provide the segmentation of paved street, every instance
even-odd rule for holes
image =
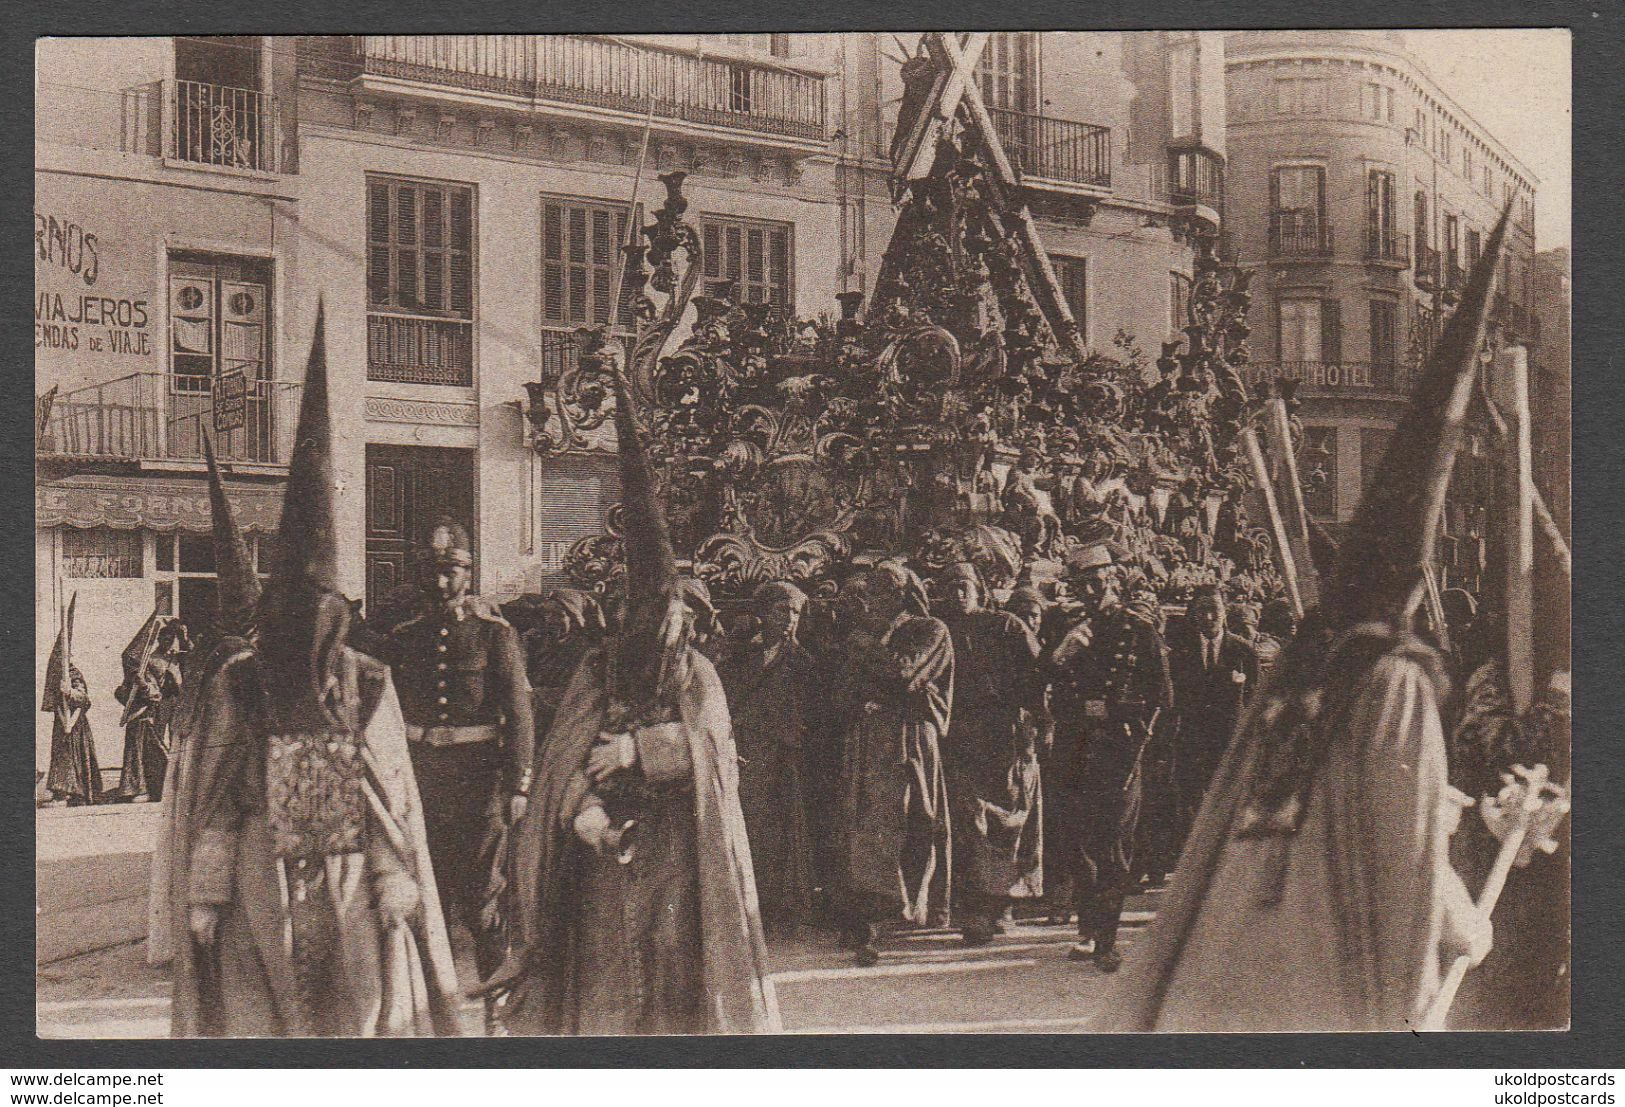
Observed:
[[[989,946],[971,950],[960,947],[957,932],[924,931],[893,939],[878,966],[858,969],[830,937],[777,945],[770,950],[785,1029],[794,1033],[1085,1032],[1111,980],[1090,966],[1066,960],[1071,928],[1018,922]],[[162,1037],[168,1034],[169,983],[165,974],[146,965],[139,941],[43,966],[39,974],[39,1034],[44,1037]],[[1120,946],[1129,964],[1158,897],[1156,893],[1131,899]],[[464,1009],[467,1033],[479,1033],[478,1008],[471,1004]],[[459,968],[472,969],[461,956]]]

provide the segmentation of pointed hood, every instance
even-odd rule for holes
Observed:
[[[64,707],[70,686],[72,640],[77,598],[77,591],[70,599],[66,615],[53,645],[45,676],[41,710],[48,712]]]
[[[272,575],[273,584],[288,585],[302,580],[326,591],[338,591],[335,490],[327,365],[325,353],[325,308],[319,300],[316,323],[278,533],[278,552]]]
[[[347,727],[336,676],[350,617],[350,606],[338,589],[334,469],[332,461],[324,310],[320,302],[279,528],[277,556],[259,620],[259,646],[274,726],[298,732]]]
[[[203,442],[208,472],[211,519],[217,578],[217,612],[216,629],[221,635],[245,633],[251,625],[260,596],[260,583],[255,572],[251,553],[237,523],[224,487],[209,436],[205,434]]]
[[[156,605],[142,627],[127,645],[120,656],[125,682],[132,682],[137,679],[156,650],[159,633],[168,619],[159,613]]]
[[[1425,566],[1433,559],[1439,521],[1476,376],[1490,300],[1510,214],[1510,205],[1502,214],[1468,280],[1459,305],[1447,323],[1416,383],[1410,407],[1391,436],[1388,448],[1341,544],[1337,573],[1325,591],[1326,614],[1333,628],[1369,620],[1404,623],[1414,608]]]
[[[631,389],[623,373],[614,372],[616,402],[614,411],[621,479],[623,547],[625,570],[625,607],[615,643],[616,682],[624,700],[641,699],[665,685],[672,672],[673,655],[682,642],[682,603],[676,561],[665,516],[660,504],[646,445],[648,432],[641,419]]]

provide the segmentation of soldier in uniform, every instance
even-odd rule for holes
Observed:
[[[1115,560],[1106,540],[1078,547],[1067,562],[1068,585],[1082,603],[1082,617],[1048,655],[1054,682],[1055,741],[1044,775],[1050,818],[1044,834],[1057,871],[1071,876],[1079,939],[1068,955],[1074,960],[1092,959],[1101,972],[1115,972],[1122,962],[1114,946],[1123,902],[1131,883],[1133,849],[1140,804],[1140,760],[1160,713],[1171,706],[1172,694],[1166,645],[1153,625],[1120,601]]]
[[[531,779],[531,762],[536,740],[529,687],[518,634],[493,605],[469,593],[472,559],[467,531],[459,524],[442,519],[431,528],[425,559],[427,597],[420,613],[391,630],[388,650],[399,690],[413,766],[422,795],[430,849],[447,920],[461,920],[475,937],[476,963],[482,978],[496,969],[504,953],[490,929],[481,923],[487,869],[479,863],[483,844],[494,823],[510,825],[524,816]]]

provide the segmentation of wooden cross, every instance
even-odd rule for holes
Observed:
[[[975,79],[975,68],[991,36],[985,32],[969,32],[962,41],[957,32],[929,32],[923,37],[924,50],[936,69],[931,95],[914,120],[907,120],[908,136],[898,148],[894,162],[894,178],[904,183],[928,176],[933,165],[944,126],[964,107],[972,143],[985,155],[992,180],[992,195],[997,207],[1015,215],[1029,283],[1052,332],[1063,346],[1081,359],[1088,353],[1023,194],[1020,172],[1007,156]]]

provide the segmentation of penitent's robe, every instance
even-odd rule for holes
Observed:
[[[244,638],[219,640],[197,676],[196,697],[183,703],[174,786],[165,823],[169,904],[155,913],[169,919],[174,960],[173,1036],[253,1037],[302,1035],[369,1036],[449,1035],[457,1033],[457,981],[439,903],[400,711],[387,668],[367,656],[344,649],[337,676],[354,711],[368,793],[361,849],[317,859],[321,950],[304,945],[300,927],[312,905],[291,902],[286,864],[276,853],[266,791],[265,718],[257,655]],[[387,928],[372,905],[381,880],[411,879],[418,887],[419,907],[411,923]],[[200,948],[189,931],[190,907],[211,903],[219,912],[215,945]],[[300,985],[301,965],[319,961],[325,993],[317,1004]]]
[[[531,807],[515,832],[518,934],[514,950],[483,990],[510,993],[503,1020],[513,1035],[777,1032],[778,1009],[768,975],[751,859],[738,796],[737,760],[724,690],[710,662],[690,648],[686,661],[687,677],[669,720],[631,730],[638,752],[637,840],[627,863],[595,852],[575,835],[572,824],[586,797],[585,762],[610,712],[601,651],[586,655],[561,701],[550,733],[537,752]]]
[[[943,756],[952,806],[955,876],[962,890],[983,898],[1035,898],[1043,895],[1042,792],[1035,740],[1046,713],[1043,685],[1038,671],[1039,645],[1029,629],[1012,615],[999,610],[944,616],[952,638],[955,674],[952,725],[944,740]]]
[[[1260,761],[1271,695],[1256,697],[1213,782],[1143,952],[1137,951],[1119,992],[1104,1005],[1100,1031],[1272,1032],[1401,1031],[1414,1028],[1440,985],[1441,943],[1465,940],[1459,926],[1471,899],[1447,860],[1453,803],[1447,792],[1445,748],[1434,682],[1416,656],[1392,649],[1362,673],[1352,673],[1346,709],[1322,721],[1330,729],[1297,833],[1251,837],[1233,833]]]
[[[797,641],[784,642],[771,656],[760,641],[752,641],[729,655],[719,672],[728,698],[739,761],[739,798],[745,821],[763,921],[770,931],[792,933],[810,924],[812,891],[811,858],[804,741],[816,691],[811,659]]]
[[[875,643],[856,633],[849,639],[850,663],[844,706],[847,716],[841,811],[843,891],[851,906],[875,922],[899,919],[925,925],[936,906],[932,889],[951,886],[951,827],[940,743],[949,726],[954,683],[953,643],[947,628],[938,618],[902,614]]]

